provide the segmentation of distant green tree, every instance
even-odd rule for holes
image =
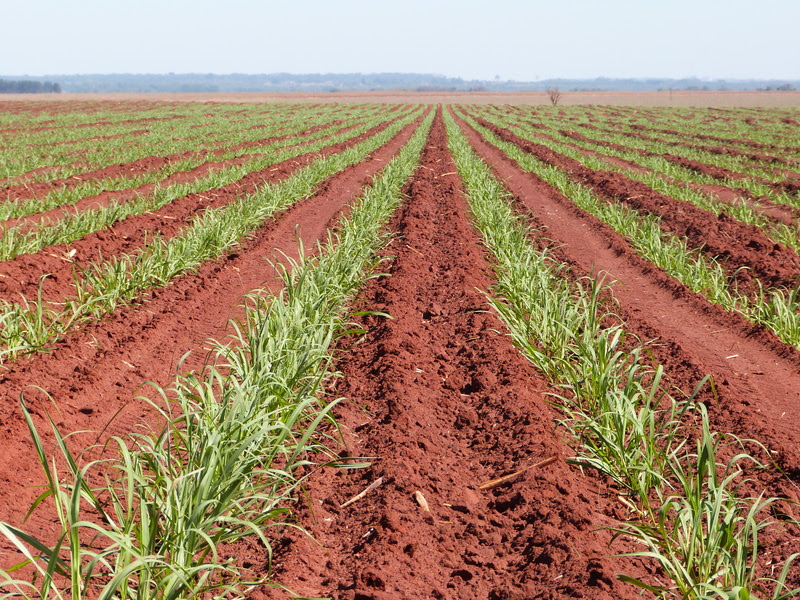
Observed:
[[[62,90],[60,84],[51,82],[44,82],[29,80],[21,80],[17,81],[9,80],[0,80],[0,93],[61,93]]]

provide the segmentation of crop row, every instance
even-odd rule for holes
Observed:
[[[333,135],[338,126],[316,131],[309,136],[297,135],[259,147],[232,153],[232,157],[223,156],[230,164],[209,165],[208,174],[186,183],[179,182],[172,184],[161,180],[162,175],[171,175],[181,171],[194,169],[206,163],[205,156],[172,164],[149,177],[115,179],[110,182],[91,182],[64,192],[54,192],[37,201],[18,203],[10,206],[18,209],[11,214],[18,217],[37,209],[46,210],[76,203],[90,194],[111,189],[120,191],[134,185],[153,183],[152,191],[138,190],[133,199],[113,197],[97,208],[90,208],[70,215],[66,214],[55,223],[50,223],[52,219],[42,218],[39,223],[26,222],[6,229],[0,242],[0,260],[7,260],[19,255],[34,252],[52,244],[68,243],[89,233],[108,227],[117,221],[133,214],[157,210],[174,199],[192,193],[200,193],[227,185],[253,172],[263,170],[273,164],[307,152],[313,152],[348,135],[357,135],[382,122],[383,117],[373,117],[363,125],[338,136]],[[229,162],[241,156],[245,161]]]
[[[800,197],[784,192],[778,194],[769,189],[743,191],[735,186],[735,182],[728,182],[731,192],[742,197],[730,201],[723,201],[712,191],[705,191],[703,185],[720,185],[713,178],[679,166],[660,156],[639,156],[620,145],[621,150],[607,148],[609,144],[577,143],[569,136],[557,133],[541,134],[530,124],[510,123],[506,120],[491,119],[492,123],[509,126],[527,140],[534,140],[566,157],[576,160],[586,168],[597,171],[612,171],[624,175],[627,180],[644,183],[654,192],[691,204],[718,217],[723,213],[731,216],[743,223],[759,227],[771,240],[785,245],[796,252],[800,246],[800,239],[792,210],[783,210],[785,220],[776,219],[771,215],[782,207],[800,208]],[[610,157],[622,159],[622,163],[613,161]]]
[[[616,202],[609,202],[597,195],[591,188],[571,179],[567,173],[558,167],[547,164],[525,152],[517,145],[504,141],[484,127],[468,118],[469,122],[492,143],[501,149],[525,170],[535,173],[573,200],[579,207],[596,216],[628,239],[642,255],[692,290],[703,294],[712,302],[741,313],[749,320],[772,329],[785,343],[795,346],[800,345],[800,300],[795,289],[781,286],[769,287],[765,285],[756,286],[751,293],[740,292],[729,272],[711,256],[706,256],[702,249],[689,249],[685,237],[664,231],[660,216],[641,212]],[[748,268],[749,264],[740,264],[733,268]]]
[[[565,415],[565,422],[580,445],[576,447],[576,464],[597,469],[614,479],[635,505],[635,519],[619,525],[618,533],[639,540],[646,548],[632,555],[654,560],[671,582],[646,581],[622,575],[623,579],[664,598],[753,598],[769,589],[771,598],[787,598],[800,592],[784,584],[797,555],[789,556],[776,580],[756,579],[760,532],[775,525],[768,509],[778,498],[740,498],[743,472],[759,461],[740,450],[741,442],[711,431],[704,405],[686,399],[674,400],[663,383],[661,367],[652,368],[643,356],[643,347],[630,347],[624,327],[603,300],[601,283],[592,279],[571,279],[569,266],[557,262],[529,242],[531,233],[510,205],[508,193],[473,152],[452,118],[447,118],[450,142],[478,227],[496,262],[497,294],[492,303],[507,324],[516,343],[535,366],[564,391],[558,400]],[[730,460],[722,460],[724,446],[737,449]]]
[[[583,123],[567,124],[543,114],[534,122],[527,120],[545,133],[567,142],[578,143],[585,142],[605,147],[614,144],[621,146],[632,160],[636,162],[638,158],[659,158],[675,167],[691,172],[703,178],[700,182],[743,187],[755,195],[769,195],[771,200],[778,202],[786,196],[792,196],[792,188],[784,184],[792,179],[791,172],[777,172],[771,157],[733,155],[700,150],[690,145],[686,146],[680,142],[670,142],[660,139],[641,139],[640,134],[622,132]]]
[[[225,253],[286,209],[320,189],[332,176],[362,161],[392,140],[411,138],[367,185],[315,258],[283,263],[284,290],[275,296],[259,289],[249,295],[231,338],[213,346],[212,363],[202,371],[182,375],[151,402],[164,427],[114,438],[104,459],[88,463],[54,422],[44,434],[22,399],[22,410],[48,485],[38,503],[56,508],[56,541],[29,535],[18,524],[0,523],[0,531],[26,558],[17,571],[0,572],[0,598],[176,598],[248,594],[248,572],[225,552],[229,543],[254,535],[271,556],[270,527],[285,523],[285,504],[320,466],[356,467],[364,464],[332,452],[338,441],[333,402],[325,395],[335,366],[330,347],[347,326],[347,304],[377,265],[376,251],[388,241],[383,226],[403,200],[402,190],[418,166],[435,113],[421,109],[380,112],[371,109],[354,116],[331,111],[310,128],[297,121],[282,140],[244,151],[258,154],[188,182],[156,187],[149,193],[50,222],[8,230],[9,256],[48,249],[49,232],[82,222],[93,223],[86,231],[75,225],[70,242],[119,221],[224,186],[240,185],[251,174],[265,173],[280,161],[309,155],[309,166],[290,168],[286,180],[250,183],[227,204],[199,206],[181,225],[135,242],[132,250],[74,265],[74,290],[68,297],[50,298],[43,280],[38,296],[3,302],[0,318],[1,356],[7,360],[48,346],[82,323],[99,318]],[[771,494],[749,497],[756,474],[769,468],[758,442],[715,431],[704,404],[676,394],[663,367],[627,328],[609,289],[597,277],[583,277],[540,246],[510,193],[475,152],[479,144],[490,145],[510,161],[624,236],[648,261],[713,301],[775,331],[787,343],[800,348],[799,300],[786,281],[740,289],[730,267],[667,226],[666,215],[637,209],[624,199],[602,194],[579,171],[607,171],[718,216],[726,207],[686,185],[700,182],[650,157],[614,150],[563,135],[554,122],[537,131],[523,112],[459,107],[441,109],[453,158],[480,235],[494,265],[495,288],[484,291],[524,356],[560,391],[555,399],[573,441],[575,469],[594,469],[613,482],[631,513],[615,527],[616,535],[639,544],[634,556],[651,566],[649,576],[620,575],[621,579],[660,599],[781,600],[796,596],[797,554],[785,551],[771,566],[760,551],[763,538],[781,530],[781,499]],[[765,230],[775,224],[758,214],[741,212],[740,221]],[[559,160],[549,161],[530,151],[534,140]],[[647,173],[606,159],[635,160]],[[50,435],[56,440],[55,456],[44,439]],[[696,385],[707,394],[707,378]]]
[[[595,108],[588,107],[580,113],[595,122],[610,127],[622,127],[630,133],[643,132],[649,135],[676,137],[682,136],[684,143],[701,142],[705,143],[716,142],[735,149],[777,151],[797,155],[797,147],[790,141],[797,138],[797,111],[792,109],[748,109],[741,111],[721,109],[674,109],[670,110],[639,108],[620,109],[612,115],[603,114]]]
[[[191,149],[195,151],[204,147],[214,150],[235,145],[239,140],[243,142],[267,137],[261,134],[265,124],[270,128],[279,130],[284,127],[290,132],[299,125],[330,122],[353,112],[339,107],[321,111],[320,115],[298,112],[289,108],[274,110],[268,115],[257,113],[245,121],[232,123],[221,115],[212,119],[203,114],[190,115],[183,119],[161,122],[151,126],[144,133],[139,129],[133,129],[133,139],[115,137],[107,135],[102,141],[83,135],[70,144],[62,144],[54,147],[48,142],[37,151],[32,150],[27,143],[21,143],[18,148],[3,147],[3,178],[20,175],[33,169],[42,169],[32,180],[45,181],[58,177],[65,179],[108,166],[154,156],[176,155]],[[375,110],[363,109],[356,114],[375,114]],[[46,133],[42,139],[50,140]]]
[[[205,209],[179,234],[165,240],[157,236],[133,253],[115,256],[92,263],[83,268],[75,279],[75,294],[62,300],[59,307],[41,297],[24,299],[20,302],[3,301],[0,323],[1,354],[6,358],[43,348],[59,338],[76,324],[112,311],[119,303],[131,301],[147,289],[165,285],[176,276],[215,256],[241,239],[278,211],[309,195],[320,183],[334,173],[357,162],[390,139],[417,117],[419,110],[391,124],[381,132],[340,153],[318,160],[280,184],[267,184],[259,187],[255,193],[244,196],[224,207]],[[155,197],[161,205],[194,190],[179,186]],[[274,163],[274,158],[260,158],[257,168],[263,169]],[[244,172],[235,169],[228,175],[232,182],[240,179]],[[220,182],[214,178],[209,182],[200,180],[201,190]],[[303,150],[290,151],[297,155]]]
[[[330,418],[331,403],[321,403],[318,396],[329,375],[330,345],[342,327],[341,315],[346,302],[374,265],[376,251],[386,240],[381,227],[401,201],[400,190],[416,167],[432,118],[431,113],[399,155],[373,181],[317,260],[302,261],[285,274],[286,291],[273,298],[254,290],[233,343],[218,345],[216,365],[207,368],[201,379],[196,374],[178,380],[159,408],[167,424],[161,432],[117,440],[121,456],[101,468],[117,473],[98,486],[97,463],[81,467],[64,442],[59,445],[70,468],[64,480],[58,478],[39,442],[39,435],[29,420],[62,528],[61,540],[51,548],[10,525],[0,525],[0,529],[36,566],[40,578],[32,583],[2,573],[5,583],[26,597],[175,598],[239,590],[238,565],[221,560],[220,545],[255,533],[269,549],[269,541],[260,530],[279,521],[282,503],[302,483],[305,466],[330,462],[323,438],[314,435]],[[92,550],[80,545],[81,530],[91,530],[95,540]],[[66,579],[68,592],[59,587]]]

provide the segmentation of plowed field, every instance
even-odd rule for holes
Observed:
[[[458,105],[240,104],[78,101],[71,103],[0,103],[0,523],[0,570],[44,555],[54,545],[55,582],[43,593],[32,562],[0,576],[0,596],[96,597],[114,584],[141,598],[201,596],[227,584],[250,598],[412,599],[715,598],[787,598],[800,587],[800,417],[800,110],[750,108],[696,109]],[[116,527],[110,507],[123,488],[117,438],[132,449],[143,432],[191,429],[172,403],[186,381],[207,380],[218,407],[232,401],[225,390],[239,367],[212,339],[254,361],[261,351],[276,354],[257,375],[241,376],[253,396],[268,388],[307,394],[318,413],[303,413],[269,469],[256,476],[280,510],[257,527],[259,534],[220,539],[213,551],[191,550],[188,558],[210,573],[199,583],[153,583],[175,552],[153,549],[123,577],[112,577],[120,547],[94,537],[88,526]],[[311,342],[288,343],[266,325],[256,333],[253,297],[289,307],[303,286],[286,273],[314,273],[364,228],[355,226],[363,206],[393,198],[377,241],[359,268],[329,267],[355,278],[318,366],[306,366]],[[632,412],[653,408],[658,424],[670,407],[679,406],[672,436],[645,443],[619,424],[616,449],[654,448],[652,466],[605,467],[589,425],[574,416],[594,393],[600,405],[635,380],[654,394],[632,394]],[[574,312],[596,311],[596,334],[583,324],[555,345],[531,333],[547,320],[522,301],[534,292],[503,258],[513,243],[536,255],[574,297],[596,285],[594,304],[576,300]],[[85,490],[80,519],[65,519],[50,496],[28,513],[46,489]],[[503,238],[499,219],[483,217],[479,203],[493,201],[524,233]],[[213,538],[247,511],[232,499],[204,534]],[[599,393],[578,363],[602,369],[603,355],[626,366],[606,368],[608,387]],[[54,430],[86,470],[78,486]],[[49,485],[30,427],[39,432],[44,460],[60,477]],[[91,569],[68,540],[106,557]],[[208,450],[202,444],[175,449],[176,464]],[[278,381],[278,360],[289,361],[301,376]],[[676,507],[696,492],[695,521]],[[656,482],[638,496],[631,481],[646,474]],[[153,490],[197,475],[202,465],[169,483],[153,475]],[[684,519],[695,538],[690,550],[678,529]],[[332,308],[321,299],[308,310],[316,316]],[[567,331],[566,317],[553,317],[553,332]],[[135,509],[125,536],[143,524]],[[712,469],[700,465],[713,439]],[[220,493],[197,510],[225,501]],[[148,491],[130,502],[144,507]],[[301,317],[287,308],[283,322]]]

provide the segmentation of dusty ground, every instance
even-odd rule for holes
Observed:
[[[562,460],[572,454],[563,431],[554,426],[559,414],[546,402],[554,390],[515,350],[480,290],[492,288],[491,269],[467,213],[462,190],[439,117],[407,194],[408,200],[389,226],[397,236],[387,250],[389,277],[373,278],[356,302],[357,309],[388,312],[395,318],[362,317],[369,334],[350,351],[340,353],[343,377],[333,394],[349,398],[338,414],[353,453],[377,457],[372,469],[344,474],[332,471],[310,480],[307,498],[295,507],[298,520],[317,536],[317,543],[289,532],[279,535],[276,580],[309,596],[329,595],[339,600],[387,600],[392,597],[504,600],[582,598],[603,600],[637,598],[636,592],[615,580],[617,573],[649,576],[647,566],[613,555],[631,548],[609,544],[608,527],[628,515],[614,488],[600,477],[581,473]],[[307,249],[327,233],[367,180],[384,166],[412,134],[412,125],[364,161],[329,179],[313,197],[282,213],[234,250],[136,304],[71,334],[50,353],[10,362],[0,373],[0,519],[18,524],[42,483],[18,408],[19,393],[25,392],[38,424],[57,406],[56,422],[67,431],[86,430],[122,435],[152,418],[142,403],[132,400],[145,379],[167,384],[184,352],[196,351],[186,367],[201,365],[204,339],[224,336],[228,319],[236,314],[243,295],[259,286],[280,287],[264,257],[298,253],[297,231]],[[800,480],[800,354],[765,331],[715,307],[636,255],[627,242],[546,184],[523,171],[461,121],[470,142],[515,196],[515,207],[538,228],[534,242],[550,245],[555,256],[571,265],[575,277],[606,272],[616,281],[612,289],[627,327],[649,343],[654,358],[664,364],[669,381],[689,391],[705,373],[714,375],[718,393],[705,396],[715,428],[762,441],[788,477],[772,470],[757,481],[762,490],[797,500]],[[736,262],[782,282],[797,271],[800,258],[783,247],[776,258],[747,248],[757,233],[730,222],[716,224],[699,210],[644,193],[638,208],[667,216],[664,227],[685,226],[711,241],[714,225]],[[137,217],[81,241],[81,257],[134,249],[151,228],[175,235],[162,218],[180,221],[209,200],[186,197],[151,215]],[[63,264],[64,247],[51,247],[0,266],[1,291],[30,293],[42,272],[57,272],[65,288],[53,287],[54,298],[68,288],[70,266]],[[587,172],[538,146],[507,136],[526,151],[550,160],[599,191],[636,196],[645,191],[605,172]],[[796,549],[800,528],[788,525],[763,538],[762,553],[779,561]],[[249,192],[261,179],[282,180],[312,158],[303,156],[237,183]],[[491,491],[479,490],[481,482],[554,456],[555,460]],[[52,519],[39,510],[27,525],[41,535],[52,533]],[[341,504],[381,476],[384,484],[344,510]],[[252,545],[242,550],[257,571],[266,562],[264,551]],[[253,593],[254,600],[287,596],[265,587]],[[212,194],[220,207],[236,196],[231,189]],[[0,567],[13,560],[7,543],[0,543]],[[359,99],[386,102],[401,97],[373,94]],[[215,101],[263,101],[239,96],[217,96]],[[437,101],[463,102],[460,96],[436,95]],[[800,586],[800,565],[795,565],[789,578]],[[353,140],[321,152],[326,155],[354,144]],[[503,102],[496,96],[477,95],[478,101]],[[321,102],[323,97],[294,97],[296,101]],[[405,95],[403,103],[422,101],[423,96]],[[39,384],[56,403],[30,388]],[[425,497],[431,511],[424,510],[415,492]],[[190,94],[181,100],[210,101]],[[68,107],[69,95],[54,98]]]

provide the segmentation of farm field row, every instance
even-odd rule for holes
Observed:
[[[5,448],[0,463],[0,568],[11,567],[34,538],[65,547],[36,580],[49,597],[188,597],[230,585],[254,598],[322,597],[343,598],[639,598],[789,598],[800,585],[800,560],[795,561],[800,475],[800,317],[798,306],[800,184],[796,109],[649,109],[586,107],[307,105],[54,104],[46,108],[0,104],[0,151],[11,158],[0,191],[0,361],[0,433]],[[54,519],[51,499],[23,518],[47,482],[40,465],[56,458],[61,483],[50,487],[68,508],[74,476],[84,483],[83,513]],[[29,563],[0,582],[0,592],[42,595]],[[163,531],[142,534],[143,507]],[[87,470],[70,475],[66,447]],[[182,502],[187,512],[179,517],[159,513]],[[61,451],[47,417],[67,439]],[[92,542],[83,518],[102,534]],[[210,446],[246,454],[207,453]],[[240,582],[267,581],[247,590]]]

